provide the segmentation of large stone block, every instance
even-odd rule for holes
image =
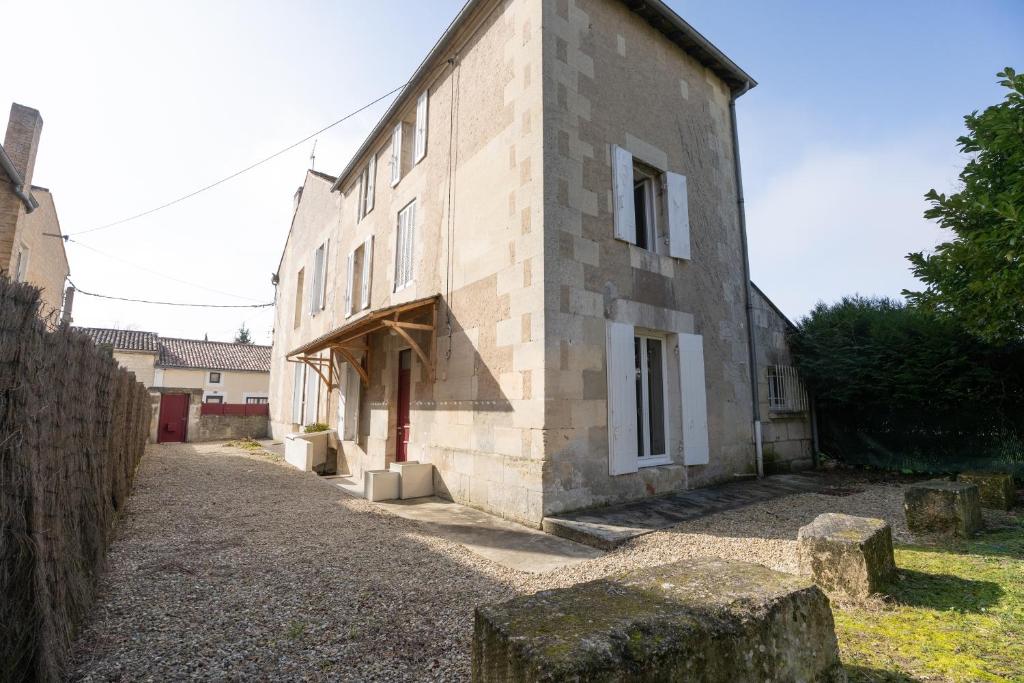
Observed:
[[[757,565],[714,559],[680,562],[623,574],[562,589],[545,591],[476,609],[473,645],[473,681],[650,681],[687,680],[730,683],[773,681],[846,681],[846,676],[840,664],[832,614],[825,594],[805,578],[779,573]]]
[[[983,527],[978,487],[972,484],[942,480],[932,480],[908,486],[905,492],[905,511],[908,527],[914,533],[936,533],[966,537],[975,533]]]
[[[389,464],[389,471],[398,473],[400,478],[400,499],[407,499],[434,496],[433,474],[434,466],[429,463],[421,463],[414,461],[408,462],[397,462]]]
[[[858,517],[833,513],[827,513],[818,516],[812,523],[801,528],[798,534],[799,565],[801,574],[809,576],[826,592],[857,599],[879,591],[895,579],[896,573],[890,525],[885,520]]]
[[[958,475],[958,481],[977,486],[982,507],[1003,510],[1009,510],[1016,504],[1017,493],[1013,476],[1007,473],[991,472],[969,472]]]

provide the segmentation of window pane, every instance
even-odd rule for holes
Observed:
[[[662,455],[666,454],[665,441],[665,417],[663,363],[663,344],[661,340],[655,339],[646,339],[647,353],[648,394],[650,439],[650,455]]]
[[[642,375],[642,350],[641,339],[635,336],[634,340],[636,388],[636,412],[637,436],[638,440],[637,449],[638,456],[642,457],[646,454],[644,446],[644,434],[645,428],[643,416],[643,400]]]
[[[636,242],[637,246],[648,249],[648,209],[647,204],[648,194],[646,188],[646,180],[635,184],[634,191],[635,222],[636,224]]]

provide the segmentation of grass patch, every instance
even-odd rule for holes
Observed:
[[[1008,527],[990,531],[968,541],[956,542],[943,547],[900,546],[894,551],[901,578],[890,590],[890,601],[879,606],[838,607],[834,610],[841,653],[851,681],[1024,681],[1024,522],[1018,518]]]
[[[258,440],[246,437],[225,443],[225,446],[238,448],[250,451],[259,451],[264,449]]]

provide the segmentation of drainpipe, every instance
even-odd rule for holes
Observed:
[[[24,204],[26,208],[26,213],[31,213],[38,207],[38,203],[32,195],[26,190],[22,180],[21,175],[14,166],[12,162],[2,148],[0,148],[0,165],[7,174],[12,180],[12,185],[14,193]]]
[[[748,334],[748,362],[750,370],[751,394],[757,477],[764,477],[762,430],[759,401],[758,374],[755,335],[753,321],[753,303],[751,294],[749,261],[745,211],[745,204],[742,179],[736,111],[735,106],[736,100],[752,87],[748,81],[741,89],[732,93],[729,105],[729,112],[732,137],[739,223],[743,256],[743,271],[746,308],[746,319]]]

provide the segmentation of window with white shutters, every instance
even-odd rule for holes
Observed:
[[[428,102],[429,96],[427,90],[419,96],[417,103],[415,130],[415,149],[414,162],[417,163],[425,157],[427,148],[428,114]]]
[[[353,252],[347,256],[347,281],[345,293],[344,314],[347,317],[353,313],[353,296],[354,278],[355,270],[354,265],[355,253]]]
[[[395,281],[394,290],[398,291],[406,286],[413,280],[414,259],[415,221],[415,200],[403,209],[398,216],[395,261]]]
[[[370,304],[372,265],[373,238],[371,235],[360,248],[361,252],[360,257],[362,262],[360,287],[361,291],[361,309],[368,309]]]
[[[314,261],[313,280],[310,295],[310,312],[314,315],[323,309],[325,305],[325,282],[326,254],[327,246],[325,242],[315,250],[314,257]]]
[[[292,409],[291,422],[295,424],[302,424],[303,389],[305,380],[304,376],[305,364],[297,363],[293,365],[294,371],[292,393]]]
[[[391,183],[392,187],[396,186],[402,178],[402,141],[403,123],[399,122],[393,129],[390,161]]]
[[[691,259],[687,179],[683,175],[654,168],[635,159],[631,153],[620,147],[613,145],[611,149],[613,204],[613,237],[652,251],[666,253],[674,258]],[[659,227],[659,219],[664,222],[664,228]]]
[[[361,176],[357,206],[357,218],[359,221],[373,210],[375,201],[376,154],[370,156],[367,165],[362,172]]]

